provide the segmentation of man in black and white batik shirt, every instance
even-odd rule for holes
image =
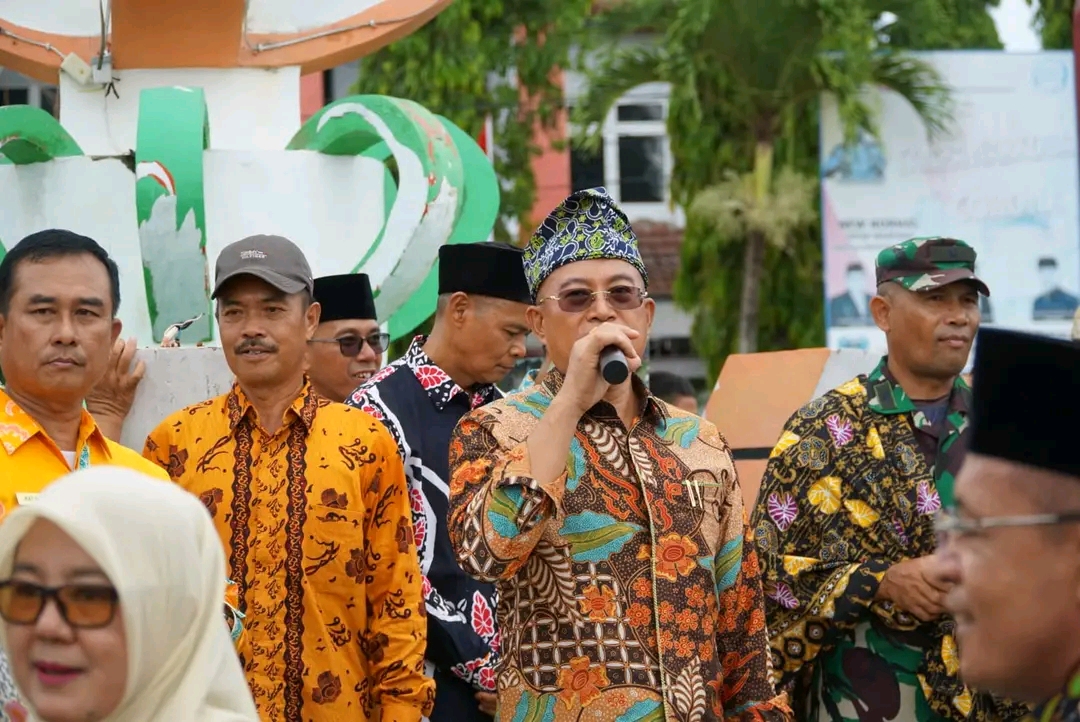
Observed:
[[[436,700],[431,722],[481,722],[495,715],[495,674],[500,638],[496,623],[494,586],[469,578],[458,566],[446,529],[449,491],[447,483],[450,436],[458,421],[473,409],[502,395],[495,386],[525,354],[527,328],[525,312],[531,301],[520,250],[500,243],[447,245],[440,249],[439,297],[434,326],[429,337],[417,337],[404,357],[383,369],[346,401],[382,420],[397,442],[409,483],[416,543],[420,557],[428,618],[427,669],[436,681]]]

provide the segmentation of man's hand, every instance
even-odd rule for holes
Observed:
[[[119,338],[114,345],[106,372],[86,398],[86,408],[102,428],[105,435],[118,442],[122,425],[133,404],[137,387],[145,375],[145,363],[140,360],[132,366],[137,347],[137,340],[132,338],[125,341]]]
[[[889,601],[922,621],[931,621],[941,616],[946,610],[944,603],[946,595],[952,586],[940,573],[934,555],[901,561],[888,569],[885,573],[876,595],[876,601]]]
[[[629,327],[609,322],[598,326],[585,336],[577,340],[571,349],[565,380],[558,394],[558,398],[567,400],[582,415],[603,398],[610,386],[602,377],[599,367],[599,357],[604,348],[614,345],[623,351],[631,372],[636,371],[642,363],[631,342],[641,334]]]
[[[492,693],[478,692],[475,696],[481,711],[488,716],[495,717],[497,709],[497,695]]]

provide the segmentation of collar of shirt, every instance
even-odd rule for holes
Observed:
[[[1072,676],[1062,692],[1044,703],[1036,707],[1032,716],[1027,718],[1027,721],[1052,722],[1076,722],[1080,717],[1080,671]]]
[[[38,422],[20,407],[4,390],[0,388],[0,443],[8,454],[13,455],[24,444],[33,438],[38,437],[60,451],[54,440],[50,438]],[[82,412],[75,451],[88,448],[88,444],[92,443],[99,447],[106,459],[111,459],[111,453],[105,438],[91,415],[84,408]]]
[[[866,380],[866,388],[869,408],[880,414],[891,414],[912,413],[912,418],[916,428],[926,428],[930,426],[930,422],[896,381],[887,368],[887,355],[868,376]],[[970,413],[971,390],[961,376],[956,376],[949,402],[949,414],[959,413],[965,417]]]
[[[639,398],[644,398],[644,402],[637,414],[638,420],[645,420],[659,427],[665,426],[669,416],[662,402],[650,393],[646,385],[637,374],[631,374],[630,379],[635,395]],[[606,401],[601,400],[588,411],[588,415],[594,419],[608,421],[619,420],[618,415],[613,405]],[[566,376],[559,370],[552,368],[539,385],[546,390],[553,397],[559,392]]]
[[[449,375],[433,362],[423,349],[427,336],[415,336],[403,359],[404,363],[413,373],[437,409],[441,411],[453,400],[461,394],[468,398],[470,409],[474,409],[489,403],[499,397],[495,384],[483,384],[478,386],[470,393],[454,382]]]
[[[296,397],[284,413],[282,428],[289,426],[291,418],[299,419],[310,432],[319,403],[319,397],[305,375],[303,384]],[[230,431],[233,431],[241,420],[250,415],[254,422],[256,415],[256,410],[237,382],[235,382],[226,399],[226,407],[229,419]]]

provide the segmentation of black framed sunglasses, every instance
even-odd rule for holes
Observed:
[[[573,289],[558,295],[549,296],[538,299],[539,303],[549,300],[556,301],[562,311],[570,313],[578,313],[586,310],[593,305],[597,297],[603,295],[611,307],[616,310],[632,310],[640,307],[648,294],[643,289],[629,285],[618,285],[606,290],[592,291],[585,289]]]
[[[16,625],[31,625],[36,624],[48,601],[54,600],[62,617],[72,628],[99,628],[109,625],[115,616],[119,600],[118,594],[114,587],[98,584],[72,584],[55,587],[47,587],[19,580],[0,581],[0,615],[6,622]]]
[[[354,357],[360,353],[365,343],[377,354],[382,354],[388,347],[390,340],[390,334],[381,332],[371,334],[365,338],[351,335],[338,338],[312,338],[310,342],[323,343],[337,343],[341,354],[346,357]]]

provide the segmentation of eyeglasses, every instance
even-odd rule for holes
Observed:
[[[1068,512],[1057,514],[1042,514],[986,517],[974,519],[959,518],[954,510],[949,510],[942,508],[935,514],[933,526],[938,545],[942,546],[956,536],[962,536],[994,528],[1040,526],[1049,526],[1080,522],[1080,511]]]
[[[616,310],[632,310],[640,307],[648,294],[643,289],[633,286],[622,285],[599,291],[591,291],[584,289],[576,289],[568,291],[560,295],[540,298],[538,302],[553,300],[557,302],[560,309],[565,312],[572,313],[583,312],[592,306],[598,296],[605,296],[609,305]]]
[[[374,333],[364,338],[350,335],[339,338],[312,338],[310,342],[325,343],[338,343],[341,354],[346,357],[353,357],[359,354],[365,343],[377,354],[382,354],[389,345],[390,337],[389,333]]]
[[[119,599],[117,591],[113,587],[101,585],[73,584],[56,587],[46,587],[24,581],[8,580],[0,583],[0,617],[13,625],[31,625],[36,623],[50,599],[54,600],[62,617],[70,626],[78,628],[98,628],[110,625],[115,615]]]

